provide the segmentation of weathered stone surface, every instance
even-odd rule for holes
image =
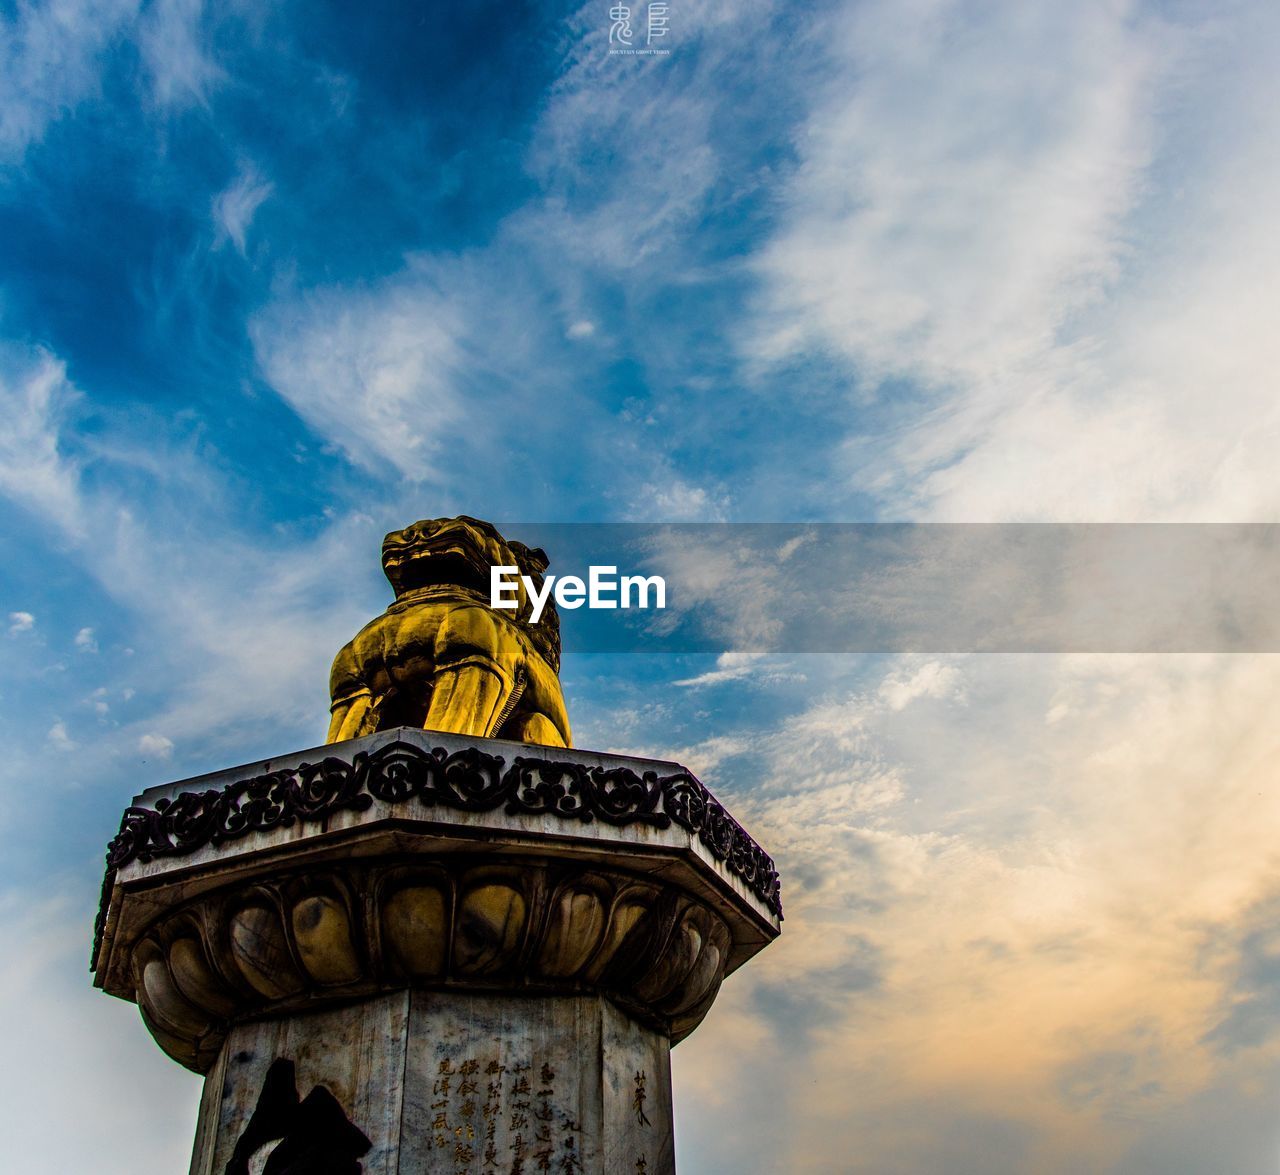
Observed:
[[[372,1146],[360,1159],[366,1175],[399,1175],[398,1154],[402,1124],[406,1042],[410,1034],[409,992],[403,991],[342,1008],[238,1025],[227,1039],[207,1076],[190,1175],[222,1175],[259,1101],[270,1066],[280,1058],[294,1062],[298,1094],[303,1097],[315,1086],[323,1086],[335,1097],[349,1121],[366,1135]]]
[[[414,992],[405,1081],[406,1123],[425,1122],[428,1130],[406,1129],[401,1138],[401,1172],[509,1171],[518,1157],[528,1173],[539,1170],[601,1172],[671,1172],[674,1166],[670,1095],[669,1043],[664,1035],[641,1026],[600,997],[551,997],[535,1000],[476,994]]]
[[[338,1009],[237,1025],[228,1037],[207,1077],[190,1175],[223,1175],[262,1097],[269,1069],[282,1058],[294,1064],[298,1096],[322,1086],[370,1144],[359,1160],[366,1175],[492,1175],[543,1170],[590,1175],[668,1175],[675,1170],[667,1038],[636,1023],[599,996],[556,996],[535,1000],[512,996],[405,991]],[[252,1171],[278,1143],[273,1141],[255,1151]]]

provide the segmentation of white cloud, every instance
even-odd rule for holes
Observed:
[[[186,105],[207,105],[209,93],[224,77],[224,72],[207,53],[207,38],[202,27],[204,11],[203,0],[154,0],[141,20],[138,36],[144,62],[151,76],[153,98],[160,107],[180,107]]]
[[[959,700],[963,698],[963,676],[956,666],[930,661],[916,668],[892,673],[881,683],[877,695],[891,710],[900,711],[918,699],[925,698]]]
[[[532,237],[543,237],[582,264],[628,270],[653,260],[674,246],[716,178],[717,162],[711,134],[712,104],[704,101],[701,82],[678,90],[662,85],[661,76],[623,68],[601,51],[600,40],[608,28],[599,23],[576,47],[577,57],[556,84],[537,130],[529,163],[547,191],[547,199],[522,213],[525,231]],[[615,166],[602,170],[588,164],[601,149],[615,151]]]
[[[70,537],[81,533],[83,526],[79,498],[77,465],[60,451],[59,431],[79,395],[67,379],[65,365],[46,351],[23,352],[11,347],[0,350],[0,492],[35,513],[45,515]]]
[[[9,612],[9,635],[14,635],[32,630],[35,625],[35,618],[32,613],[24,611]]]
[[[804,674],[781,668],[776,658],[771,658],[763,653],[731,650],[717,655],[715,668],[691,678],[679,679],[672,682],[675,686],[695,689],[735,682],[742,682],[754,685],[769,685],[806,680]]]
[[[272,193],[274,185],[263,179],[251,165],[245,165],[232,183],[215,197],[212,203],[212,216],[217,229],[215,247],[229,239],[242,256],[246,253],[246,235],[259,207]]]
[[[48,125],[67,114],[99,91],[102,55],[115,39],[135,19],[138,7],[136,0],[46,0],[40,3],[19,3],[9,16],[0,16],[0,154],[19,157],[29,145],[42,137]]]
[[[175,746],[172,740],[163,735],[155,733],[145,733],[138,739],[138,750],[142,755],[162,759],[169,759]]]
[[[1156,28],[1107,2],[1062,7],[1003,2],[984,9],[918,0],[847,7],[832,23],[830,53],[843,67],[831,76],[798,142],[803,159],[784,196],[784,227],[757,262],[772,285],[771,312],[778,322],[762,341],[765,352],[779,353],[804,341],[833,349],[872,375],[911,373],[932,384],[989,379],[1036,359],[1069,314],[1091,301],[1115,272],[1121,222],[1149,154],[1155,77],[1168,40]]]
[[[76,648],[87,653],[96,653],[100,650],[92,627],[84,627],[77,631],[74,641]]]
[[[702,486],[694,484],[670,471],[664,458],[656,453],[651,456],[649,464],[655,470],[630,492],[631,501],[628,516],[636,521],[657,522],[721,521],[725,519],[728,503],[727,498],[717,496]]]
[[[756,673],[764,654],[731,650],[720,654],[716,660],[716,668],[691,678],[677,680],[672,683],[677,686],[689,688],[699,688],[747,678]]]
[[[596,328],[595,324],[588,320],[578,320],[571,324],[566,332],[566,337],[574,340],[588,338],[595,334]]]
[[[372,290],[330,290],[278,303],[255,321],[251,330],[258,359],[269,382],[311,426],[338,445],[351,460],[374,472],[385,472],[388,463],[397,474],[414,481],[438,480],[442,443],[461,419],[462,406],[455,382],[458,368],[466,361],[458,340],[463,328],[453,300],[433,284],[410,273]]]
[[[49,745],[57,751],[71,751],[78,745],[70,738],[64,721],[58,720],[51,727],[47,733],[46,739]]]
[[[1004,2],[985,8],[920,0],[843,8],[829,27],[829,76],[796,143],[801,162],[786,187],[779,231],[754,261],[766,287],[746,350],[765,361],[815,347],[844,361],[868,396],[882,380],[912,381],[916,398],[892,405],[889,433],[852,435],[841,463],[851,489],[876,495],[888,516],[957,520],[1243,520],[1271,518],[1280,499],[1271,471],[1280,425],[1272,378],[1280,359],[1273,277],[1280,253],[1270,220],[1280,193],[1280,170],[1272,146],[1280,129],[1280,93],[1272,66],[1280,41],[1280,18],[1272,6],[1238,5],[1220,19],[1188,10],[1166,16],[1100,0],[1070,7]]]

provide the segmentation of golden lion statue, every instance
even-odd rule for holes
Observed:
[[[384,537],[381,564],[395,592],[395,602],[366,626],[336,655],[330,677],[332,719],[326,741],[330,744],[402,725],[452,733],[506,738],[550,746],[570,746],[571,733],[558,676],[560,657],[559,619],[550,595],[537,625],[530,622],[531,607],[521,579],[516,611],[498,611],[490,606],[490,568],[515,565],[540,591],[548,561],[544,551],[504,540],[494,526],[472,517],[423,520]]]

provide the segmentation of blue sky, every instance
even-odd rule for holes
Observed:
[[[59,1102],[75,1111],[24,1169],[164,1172],[186,1162],[199,1086],[153,1047],[132,1009],[91,990],[84,970],[103,847],[129,797],[146,786],[321,741],[331,655],[388,597],[375,557],[382,534],[418,518],[463,512],[512,524],[658,521],[1276,522],[1278,203],[1280,17],[1271,5],[837,0],[815,5],[672,0],[667,57],[610,56],[607,5],[323,5],[57,0],[0,5],[0,726],[8,753],[0,770],[0,1018],[27,1060],[0,1078],[6,1138]],[[787,934],[726,987],[709,1020],[674,1054],[682,1172],[1265,1172],[1280,1157],[1280,871],[1275,719],[1280,673],[1268,656],[755,656],[748,639],[708,657],[575,656],[563,674],[578,744],[686,760],[777,855],[786,886]]]

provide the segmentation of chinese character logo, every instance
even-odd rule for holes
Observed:
[[[652,44],[656,39],[667,36],[669,20],[669,7],[668,3],[654,1],[647,6],[647,43]]]
[[[649,0],[644,4],[629,5],[622,3],[611,3],[607,10],[609,21],[608,43],[610,55],[631,56],[670,56],[670,49],[661,46],[670,33],[671,7],[667,0]]]
[[[609,9],[610,24],[609,39],[610,44],[616,43],[627,46],[631,46],[633,37],[633,31],[631,27],[631,8],[621,4],[616,4]]]

